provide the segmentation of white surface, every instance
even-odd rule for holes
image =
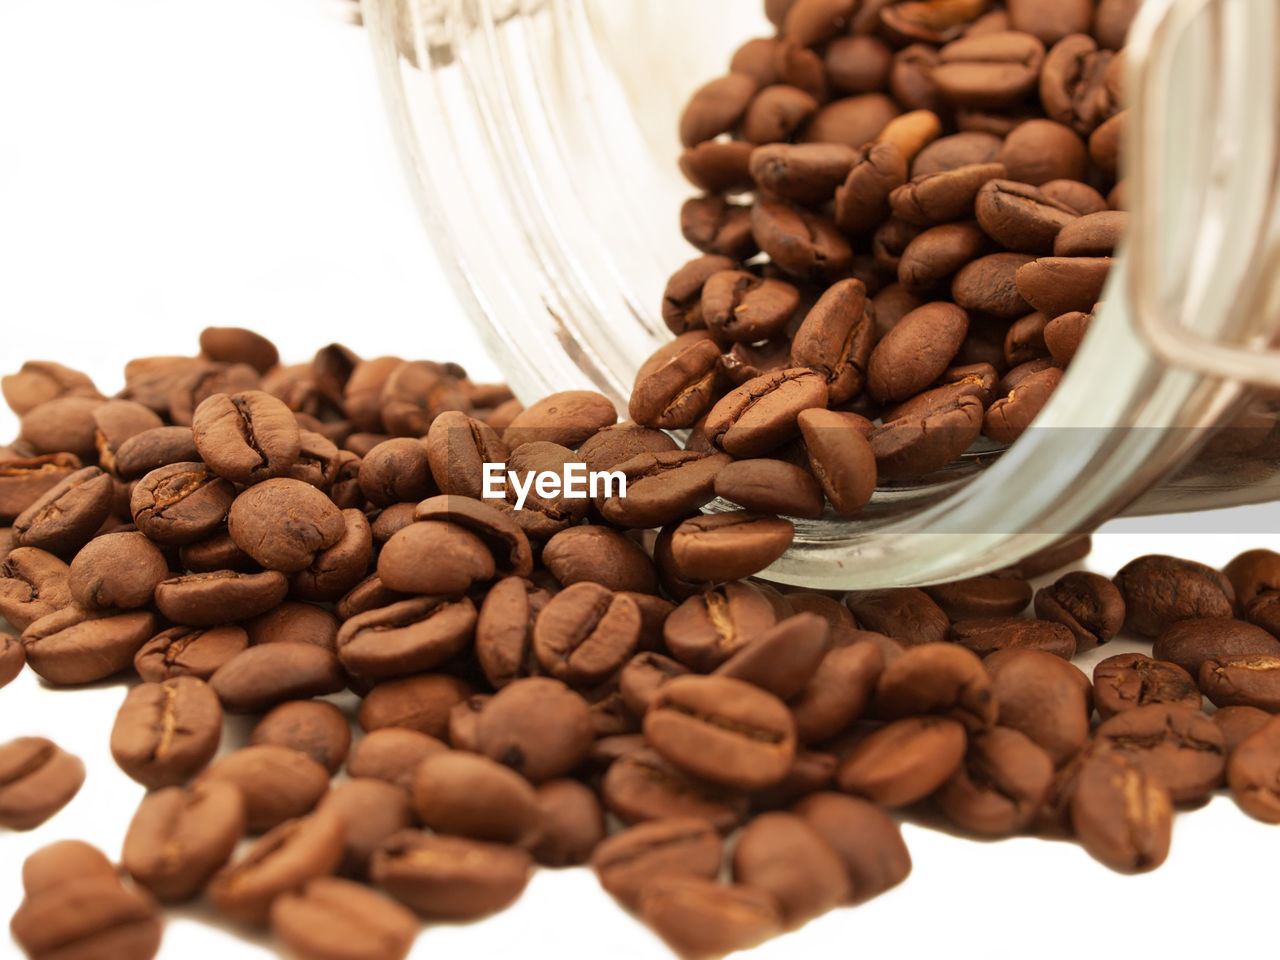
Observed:
[[[108,393],[118,388],[123,361],[142,352],[192,352],[197,331],[208,323],[252,325],[277,339],[286,360],[304,361],[317,346],[337,338],[362,351],[459,360],[479,379],[497,375],[458,316],[414,213],[387,135],[363,32],[344,23],[339,0],[77,0],[25,4],[10,0],[0,10],[0,367],[11,370],[28,358],[53,358],[86,369]],[[835,912],[752,953],[761,958],[878,956],[1004,958],[1143,955],[1181,957],[1218,953],[1225,934],[1234,953],[1273,956],[1274,864],[1280,861],[1280,832],[1243,816],[1228,797],[1218,796],[1204,809],[1178,815],[1170,862],[1154,874],[1132,878],[1111,873],[1073,845],[1029,838],[987,844],[906,825],[915,870],[904,886],[864,906]],[[0,694],[0,740],[31,733],[50,736],[88,763],[87,785],[64,811],[33,833],[0,833],[0,915],[9,916],[20,898],[19,864],[32,850],[60,838],[83,837],[114,858],[143,789],[120,774],[106,751],[111,724],[125,688],[117,683],[74,692],[44,689],[29,670]],[[516,908],[475,925],[426,927],[413,957],[501,956],[667,960],[669,951],[609,899],[585,870],[540,871]],[[1249,546],[1280,548],[1280,536],[1158,535],[1150,521],[1130,528],[1142,532],[1100,537],[1090,567],[1109,573],[1141,552],[1174,552],[1219,564]],[[197,906],[168,915],[162,960],[272,957],[268,939],[245,940]],[[1280,530],[1274,507],[1234,512],[1232,529]],[[7,410],[0,414],[0,438],[12,437],[17,424]],[[0,958],[20,954],[0,932]],[[1129,648],[1116,642],[1091,659]]]

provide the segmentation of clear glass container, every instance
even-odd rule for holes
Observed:
[[[1275,396],[1247,385],[1280,386],[1280,361],[1268,351],[1280,329],[1280,223],[1276,216],[1280,6],[1273,0],[1148,0],[1134,27],[1127,56],[1131,113],[1126,146],[1133,227],[1104,294],[1105,306],[1037,424],[1008,449],[975,446],[963,460],[925,482],[882,488],[859,519],[798,521],[795,545],[764,576],[776,581],[837,589],[925,584],[997,569],[1070,533],[1088,530],[1121,513],[1166,513],[1280,499],[1280,457],[1274,424]],[[521,400],[576,386],[600,390],[624,409],[640,361],[671,337],[657,309],[667,277],[695,252],[681,238],[676,219],[680,203],[694,192],[677,170],[676,119],[690,91],[720,71],[743,40],[772,32],[756,0],[700,0],[694,3],[616,0],[363,0],[390,113],[431,237],[471,318]]]

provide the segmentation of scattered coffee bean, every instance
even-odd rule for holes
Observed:
[[[248,746],[224,755],[208,766],[196,781],[196,785],[215,782],[228,782],[239,789],[244,799],[247,828],[256,834],[269,830],[291,818],[303,816],[311,811],[329,788],[328,771],[304,754],[291,749],[274,745],[263,744]]]
[[[30,830],[42,824],[66,805],[78,792],[85,779],[85,767],[80,759],[64,751],[51,741],[40,737],[22,737],[0,745],[0,825],[12,830]]]
[[[305,960],[404,960],[418,931],[418,920],[411,912],[387,897],[351,881],[330,877],[316,877],[297,890],[283,893],[272,902],[270,910],[271,927],[294,955]]]
[[[445,919],[471,919],[503,909],[518,897],[526,885],[532,861],[529,854],[516,848],[458,837],[424,834],[414,831],[403,831],[388,838],[373,856],[370,869],[371,879],[394,897],[420,914]]]
[[[1168,855],[1173,815],[1171,795],[1158,777],[1121,753],[1105,753],[1087,758],[1080,770],[1070,802],[1070,817],[1076,835],[1089,853],[1106,865],[1120,871],[1146,871],[1160,866]]]
[[[271,744],[290,748],[306,754],[333,774],[341,767],[346,759],[351,742],[351,730],[346,716],[335,705],[322,701],[298,700],[283,703],[275,707],[254,726],[249,738],[249,744]]]
[[[223,713],[217,696],[208,684],[198,678],[182,676],[155,683],[142,683],[131,690],[120,707],[110,738],[111,753],[121,769],[133,779],[152,789],[184,783],[208,764],[216,752],[221,738]]]
[[[143,798],[126,834],[121,858],[123,867],[136,882],[163,902],[180,902],[194,897],[213,874],[227,862],[246,828],[244,802],[238,789],[230,783],[215,781],[196,785],[187,790],[172,786],[153,791]]]

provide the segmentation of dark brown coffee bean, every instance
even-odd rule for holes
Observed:
[[[873,316],[866,306],[866,288],[860,280],[846,278],[830,286],[808,312],[796,333],[791,345],[791,363],[795,366],[808,368],[822,375],[827,385],[829,403],[842,403],[861,392],[868,361],[875,339]]]
[[[662,316],[669,329],[677,335],[706,326],[701,310],[701,291],[707,279],[718,271],[735,269],[736,263],[727,257],[710,255],[696,258],[688,262],[671,276],[664,290],[662,308]]]
[[[639,900],[639,910],[643,919],[680,955],[690,957],[717,956],[755,946],[781,931],[782,917],[776,900],[770,893],[747,886],[724,884],[705,878],[683,875],[665,875],[653,879],[642,889]]]
[[[975,199],[975,214],[979,224],[988,235],[1008,249],[1026,253],[1045,254],[1053,251],[1056,238],[1062,230],[1079,218],[1075,211],[1060,202],[1052,200],[1031,184],[1009,180],[993,180],[982,186]]]
[[[884,129],[901,111],[891,97],[879,92],[874,92],[830,101],[819,108],[803,130],[803,139],[808,142],[837,143],[857,149],[878,138]]]
[[[715,476],[715,494],[750,510],[811,518],[820,517],[824,505],[822,489],[811,473],[786,461],[767,459],[737,460],[727,465]]]
[[[19,638],[11,635],[0,633],[0,688],[4,687],[18,676],[25,664],[25,652]]]
[[[1104,722],[1096,731],[1094,750],[1100,752],[1121,752],[1168,787],[1174,803],[1195,802],[1221,783],[1225,762],[1225,743],[1220,730],[1209,718],[1198,712],[1179,705],[1153,704],[1122,711]]]
[[[895,214],[907,223],[922,227],[928,227],[972,217],[974,201],[981,187],[989,181],[1006,178],[1007,172],[1002,164],[993,162],[969,164],[933,173],[918,175],[890,194],[890,203]]]
[[[589,707],[584,699],[556,679],[535,677],[518,680],[504,687],[486,704],[477,721],[477,745],[483,754],[513,769],[535,783],[565,775],[578,767],[589,751],[593,737]]]
[[[619,692],[628,710],[636,716],[643,716],[660,687],[673,677],[684,675],[689,672],[682,664],[663,654],[647,651],[634,655],[617,675]]]
[[[435,521],[419,521],[410,524],[397,532],[387,541],[379,555],[378,570],[383,582],[392,589],[407,593],[447,595],[465,593],[475,582],[491,579],[495,573],[494,557],[481,538],[460,525]]]
[[[252,713],[261,712],[285,701],[325,695],[339,691],[347,685],[338,659],[333,652],[310,643],[280,642],[251,647],[228,660],[212,675],[209,682],[225,709],[233,713]]]
[[[851,613],[840,601],[819,592],[793,589],[781,598],[781,604],[776,603],[780,620],[794,613],[812,613],[827,621],[832,646],[849,646],[865,638],[858,629]]]
[[[367,878],[371,857],[388,837],[413,825],[414,819],[408,788],[380,779],[353,777],[335,785],[316,808],[320,811],[336,813],[343,822],[345,838],[344,850],[338,873],[361,879]],[[438,744],[441,750],[448,749],[442,744]]]
[[[92,540],[77,553],[70,566],[68,585],[74,600],[82,606],[92,609],[133,609],[150,603],[156,585],[168,576],[168,564],[162,552],[142,534],[137,532],[107,533]]]
[[[850,894],[850,881],[840,857],[823,836],[804,819],[791,813],[773,812],[756,817],[741,833],[734,850],[732,864],[734,880],[751,888],[766,891],[775,898],[780,908],[784,925],[793,928],[847,900]]]
[[[143,798],[125,836],[121,860],[124,868],[136,882],[163,902],[180,902],[195,896],[213,874],[226,863],[245,830],[244,802],[238,789],[230,783],[212,782],[194,786],[189,790],[174,786],[154,791]]]
[[[843,516],[853,516],[862,510],[874,494],[876,483],[876,462],[865,431],[856,423],[843,414],[823,409],[808,409],[801,412],[796,419],[804,439],[810,466],[835,510]]]
[[[337,618],[327,610],[315,604],[290,600],[242,624],[252,645],[283,642],[308,642],[328,650],[336,650],[336,637],[340,625]]]
[[[788,702],[796,724],[798,742],[807,745],[824,741],[840,732],[865,711],[874,693],[877,681],[885,663],[885,657],[874,643],[857,642],[849,646],[834,648],[828,652],[803,690]]]
[[[394,784],[407,792],[411,787],[413,775],[419,762],[426,757],[448,749],[444,743],[433,737],[415,730],[392,727],[387,727],[371,731],[356,741],[349,754],[346,767],[349,777],[359,779],[372,778]]]
[[[351,741],[351,733],[347,717],[333,704],[321,701],[300,700],[279,704],[254,726],[249,738],[250,745],[271,744],[290,748],[306,754],[333,774],[341,767],[347,756]]]
[[[630,422],[623,422],[603,429],[584,442],[578,449],[578,455],[589,471],[609,470],[637,454],[667,452],[678,449],[678,444],[666,433]]]
[[[824,143],[790,144],[777,142],[754,148],[749,159],[750,176],[761,189],[783,200],[804,205],[819,204],[831,199],[837,187],[843,184],[851,169],[859,159],[856,150],[842,144]]]
[[[1105,211],[1080,218],[1063,229],[1055,240],[1053,251],[1056,257],[1112,257],[1127,231],[1128,214],[1122,211]]]
[[[134,665],[143,681],[158,683],[178,676],[190,676],[207,681],[217,669],[248,646],[247,632],[238,627],[224,627],[209,629],[185,627],[174,627],[160,633],[146,642],[134,655]]]
[[[907,645],[941,642],[946,639],[950,622],[944,611],[924,592],[915,588],[850,593],[844,601],[862,627],[896,639]]]
[[[1046,751],[1055,766],[1062,767],[1081,751],[1088,742],[1090,733],[1089,719],[1092,711],[1089,680],[1077,667],[1052,654],[1037,650],[1008,649],[991,653],[982,661],[991,677],[992,691],[997,707],[997,723],[1002,727],[1018,730]]]
[[[1159,634],[1153,647],[1153,656],[1176,663],[1193,677],[1197,677],[1203,663],[1212,658],[1252,655],[1280,656],[1280,641],[1266,631],[1247,622],[1226,618],[1213,617],[1182,620],[1173,623]]]
[[[1009,649],[1027,649],[1042,650],[1069,660],[1075,653],[1075,637],[1065,625],[1050,621],[1008,617],[991,617],[958,622],[949,629],[948,638],[954,643],[958,643],[983,656],[998,650]]]
[[[755,242],[779,268],[789,275],[804,280],[833,280],[846,274],[852,261],[852,249],[848,241],[832,221],[807,209],[775,201],[758,199],[751,208],[750,217],[751,232]]]
[[[231,482],[214,474],[197,462],[177,462],[151,470],[136,484],[131,499],[131,514],[139,529],[151,539],[161,544],[176,545],[190,544],[209,536],[221,526],[235,498],[235,492]]]
[[[1013,106],[1035,87],[1045,56],[1044,45],[1033,35],[1010,31],[958,39],[944,47],[939,54],[939,63],[933,72],[934,79],[943,94],[954,104],[985,109],[1000,109]]]
[[[297,424],[293,414],[283,402],[262,391],[251,390],[233,394],[215,394],[196,407],[192,422],[193,438],[203,461],[217,474],[238,483],[252,483],[286,474],[297,459],[300,451],[300,441]]]
[[[908,176],[908,160],[896,144],[879,142],[866,144],[856,149],[854,162],[842,184],[835,191],[835,220],[840,229],[853,234],[869,234],[876,230],[890,213],[889,200],[892,193],[906,183]]]
[[[28,665],[44,679],[56,684],[80,684],[96,682],[126,669],[142,645],[155,631],[155,617],[151,612],[137,611],[116,615],[94,616],[72,605],[44,617],[27,626],[21,637]]]
[[[958,721],[940,717],[913,717],[895,721],[870,734],[859,742],[837,770],[836,780],[841,790],[865,797],[882,806],[893,807],[905,806],[927,797],[950,778],[964,758],[966,743],[965,727]]]
[[[827,391],[823,376],[805,368],[793,368],[757,378],[732,391],[719,401],[707,416],[705,429],[712,443],[736,457],[750,457],[765,454],[796,435],[799,430],[795,419],[801,411],[813,407],[825,407],[827,400]]]
[[[297,890],[284,892],[271,903],[270,926],[294,955],[304,960],[402,960],[407,956],[418,930],[418,920],[411,912],[385,896],[351,881],[328,877],[316,877]]]
[[[925,592],[936,602],[953,621],[995,616],[1013,616],[1023,611],[1031,600],[1032,590],[1028,581],[1003,573],[998,573],[923,588]]]
[[[719,340],[750,343],[771,338],[782,333],[800,303],[799,291],[792,285],[780,280],[759,277],[746,271],[731,270],[714,274],[706,280],[702,292],[702,314],[708,330]]]
[[[152,789],[184,783],[207,764],[216,753],[222,734],[222,709],[214,692],[204,681],[191,677],[178,677],[158,683],[144,683],[132,689],[121,706],[111,733],[110,752],[122,770],[133,779]]]
[[[984,422],[984,433],[993,440],[1010,444],[1023,434],[1043,408],[1061,380],[1061,371],[1053,367],[1030,374],[1014,387],[1007,396],[994,402],[987,412]]]
[[[825,619],[810,613],[802,613],[782,621],[758,635],[714,671],[716,675],[745,681],[784,700],[800,695],[812,679],[830,648],[829,629]]]
[[[1012,29],[1031,34],[1048,46],[1071,34],[1088,33],[1093,15],[1093,4],[1085,0],[1068,0],[1062,3],[1055,0],[1012,0],[1009,6],[1009,18]]]
[[[874,92],[885,88],[892,60],[892,51],[885,42],[876,37],[862,35],[838,36],[827,45],[824,60],[828,78],[832,86],[837,92],[850,94]]]
[[[482,465],[486,462],[504,463],[507,459],[508,449],[494,429],[460,411],[446,411],[434,419],[425,439],[425,449],[430,475],[441,492],[480,497],[482,490]],[[402,484],[395,477],[393,471],[380,475],[386,503],[422,498],[399,495]],[[367,479],[371,485],[376,481],[372,475]],[[389,490],[385,485],[388,479],[393,484]]]
[[[394,897],[420,914],[447,919],[470,919],[503,909],[517,899],[527,883],[532,861],[529,853],[515,848],[458,837],[428,835],[413,831],[404,831],[391,836],[374,855],[370,869],[371,879]]]
[[[169,578],[156,586],[155,603],[162,614],[177,623],[193,626],[211,626],[256,616],[277,605],[287,593],[288,582],[282,573],[272,570],[254,574],[242,574],[227,570]]]
[[[850,900],[855,903],[863,902],[899,884],[911,871],[911,860],[897,823],[876,806],[858,798],[827,792],[807,796],[793,809],[836,851],[844,865],[850,884]]]
[[[364,497],[376,506],[384,507],[393,503],[420,500],[435,492],[435,483],[428,460],[428,446],[415,438],[400,437],[390,439],[377,444],[363,457],[358,470],[358,482]],[[447,416],[461,419],[464,424],[470,419],[459,411],[451,411]]]
[[[1031,255],[1019,253],[997,253],[984,257],[965,266],[956,274],[951,286],[952,297],[959,306],[967,310],[985,314],[1003,320],[1015,320],[1039,308],[1029,305],[1014,280],[1023,267],[1035,262]]]
[[[789,521],[774,516],[743,511],[728,512],[696,516],[680,523],[672,533],[671,548],[675,573],[680,576],[694,575],[717,582],[741,579],[759,572],[781,556],[791,544],[795,528]]]
[[[0,614],[17,629],[24,630],[32,623],[73,604],[69,586],[69,565],[46,550],[28,547],[17,547],[9,552],[0,563]]]
[[[1280,591],[1263,591],[1245,606],[1244,616],[1247,621],[1266,630],[1274,636],[1280,636]]]
[[[422,823],[436,832],[528,847],[536,840],[540,830],[540,820],[536,794],[529,782],[511,770],[485,757],[456,751],[434,753],[421,761],[414,775],[413,790],[414,809]]]
[[[596,583],[580,582],[565,589],[551,599],[538,616],[533,633],[533,649],[542,667],[553,676],[575,686],[585,687],[599,682],[621,667],[634,651],[639,638],[640,624],[639,610],[634,601]]]
[[[1044,329],[1047,324],[1047,318],[1039,313],[1031,313],[1010,325],[1004,343],[1004,355],[1006,363],[1015,368],[1026,363],[1042,359],[1050,354],[1044,339]]]
[[[1214,711],[1211,718],[1219,727],[1223,733],[1225,748],[1228,759],[1228,779],[1230,776],[1230,757],[1244,740],[1267,724],[1272,715],[1258,708],[1250,706],[1227,706]]]
[[[876,688],[875,712],[887,720],[935,713],[954,717],[973,730],[992,726],[996,720],[998,705],[993,693],[992,681],[981,660],[972,652],[954,644],[932,643],[910,648],[883,669]]]
[[[113,492],[111,477],[95,466],[84,468],[66,476],[36,499],[14,519],[12,525],[20,546],[39,548],[55,554],[71,555],[90,539],[110,513]]]
[[[912,239],[902,251],[897,267],[897,278],[904,289],[915,295],[926,296],[947,282],[963,266],[989,252],[991,244],[986,234],[973,222],[942,224],[928,228]]]
[[[734,126],[741,117],[757,90],[757,82],[746,74],[731,73],[707,83],[692,95],[681,116],[679,126],[681,143],[687,148],[714,138]]]
[[[1231,754],[1226,771],[1227,781],[1237,802],[1246,813],[1267,823],[1280,823],[1280,723],[1273,717],[1264,725],[1243,740]]]
[[[681,335],[655,352],[637,373],[630,400],[629,413],[637,422],[646,426],[673,429],[691,426],[704,414],[714,400],[718,381],[720,348],[705,331],[699,329]]]
[[[1048,793],[1053,777],[1053,764],[1046,752],[1022,733],[1011,728],[997,726],[973,735],[963,763],[937,793],[936,800],[943,813],[957,825],[983,836],[1008,836],[1025,830],[1032,822]]]
[[[239,495],[232,504],[227,519],[229,532],[235,544],[268,569],[292,573],[305,569],[314,561],[318,553],[335,545],[345,532],[345,525],[340,511],[323,493],[306,483],[288,478],[276,478],[254,485]],[[282,517],[287,519],[287,523],[279,523]]]
[[[486,677],[495,688],[500,688],[520,677],[531,674],[537,665],[532,649],[532,630],[537,617],[551,595],[523,578],[509,577],[495,583],[486,595],[475,624],[475,651],[477,660]]]
[[[1151,704],[1162,704],[1184,706],[1197,711],[1201,705],[1201,695],[1191,674],[1177,664],[1154,659],[1137,653],[1115,655],[1099,662],[1094,669],[1094,696],[1099,715],[1105,720],[1126,710]]]
[[[1070,803],[1070,815],[1075,834],[1090,854],[1111,868],[1127,872],[1152,870],[1161,865],[1167,856],[1170,843],[1173,813],[1170,792],[1153,773],[1121,754],[1110,753],[1088,758],[1081,769]]]
[[[577,526],[556,534],[545,544],[541,557],[542,562],[562,586],[567,587],[577,582],[590,581],[616,591],[657,593],[657,578],[651,559],[634,542],[616,531],[597,526]]]
[[[1017,292],[1034,309],[1053,317],[1074,311],[1090,311],[1102,297],[1103,288],[1111,267],[1111,257],[1043,257],[1019,267],[1016,278]]]
[[[240,857],[218,871],[209,883],[207,894],[215,908],[230,919],[246,925],[262,926],[267,923],[270,906],[277,897],[304,884],[311,879],[329,874],[339,865],[343,850],[343,822],[335,812],[326,811],[282,823],[259,839]]]
[[[883,480],[914,479],[934,472],[950,464],[963,454],[980,434],[983,423],[983,403],[979,398],[962,391],[951,390],[945,393],[934,391],[926,407],[891,421],[878,429],[868,438],[876,458],[878,479]]]
[[[87,960],[98,957],[126,960],[151,960],[159,948],[162,929],[153,900],[123,884],[104,854],[79,841],[62,841],[37,850],[23,863],[23,879],[26,896],[17,909],[9,926],[14,940],[32,960]]]
[[[678,167],[693,186],[711,193],[737,193],[752,188],[752,180],[748,170],[748,162],[750,154],[754,148],[752,144],[738,141],[722,141],[710,140],[685,150],[678,159]]]
[[[199,456],[190,427],[180,426],[160,426],[136,434],[123,441],[114,454],[114,473],[124,480],[133,480],[149,472],[174,463],[199,461]]]
[[[467,598],[451,600],[438,596],[428,596],[401,601],[354,616],[343,624],[337,635],[338,655],[344,667],[354,674],[371,679],[393,678],[432,669],[448,660],[466,645],[474,631],[477,615],[473,603]]]
[[[367,732],[384,727],[403,727],[418,731],[439,739],[446,738],[449,712],[455,704],[471,695],[472,691],[468,684],[452,676],[427,673],[378,684],[365,695],[358,712],[358,721],[362,729]]]
[[[727,202],[721,195],[692,197],[683,204],[680,213],[681,232],[685,239],[704,254],[722,256],[735,262],[748,259],[759,251],[751,228],[751,208]]]
[[[105,402],[100,398],[83,396],[65,395],[41,403],[21,415],[19,437],[33,448],[32,455],[62,452],[70,453],[87,462],[96,457],[94,410]]]
[[[641,823],[611,836],[597,847],[591,858],[592,866],[603,888],[627,906],[635,907],[642,890],[650,881],[667,876],[693,876],[711,878],[719,874],[723,851],[722,839],[709,821],[695,817],[675,817]]]
[[[1261,594],[1272,591],[1280,590],[1280,555],[1272,551],[1259,549],[1247,551],[1237,556],[1223,569],[1223,573],[1232,584],[1237,609],[1242,612]]]
[[[611,401],[601,394],[592,391],[576,390],[552,394],[526,409],[514,419],[502,434],[502,441],[513,451],[522,444],[537,441],[554,443],[574,448],[599,430],[617,422],[617,413]]]
[[[806,92],[816,101],[825,101],[828,97],[828,91],[821,59],[817,53],[791,40],[783,38],[778,41],[774,48],[773,65],[778,81],[783,84],[792,85]]]
[[[539,838],[532,851],[536,860],[545,866],[558,867],[585,864],[607,833],[602,807],[594,792],[583,784],[573,779],[557,779],[548,781],[537,788],[537,801],[541,828]]]
[[[54,453],[26,459],[15,458],[0,460],[0,522],[10,523],[33,503],[62,481],[82,468],[81,460],[73,454],[63,453]]]
[[[1202,663],[1198,676],[1199,687],[1217,707],[1237,705],[1255,706],[1270,712],[1280,712],[1280,656],[1264,654],[1211,657]]]
[[[85,769],[82,760],[63,750],[50,740],[39,737],[22,737],[0,745],[0,825],[11,830],[29,830],[39,826],[63,808],[78,792],[85,779]]]
[[[616,466],[627,478],[626,496],[613,496],[597,500],[597,507],[606,520],[619,525],[636,528],[657,527],[681,518],[696,510],[712,498],[714,479],[720,468],[731,460],[723,454],[703,454],[690,451],[673,451],[669,453],[641,454]]]
[[[746,583],[729,583],[685,600],[666,620],[663,631],[665,641],[672,655],[683,664],[697,671],[710,671],[726,660],[759,633],[773,625],[776,619],[773,609],[763,594]]]
[[[1125,602],[1120,590],[1110,581],[1100,575],[1084,571],[1074,571],[1061,577],[1052,584],[1037,591],[1035,599],[1035,613],[1038,618],[1060,623],[1068,627],[1076,637],[1077,653],[1106,642],[1117,634],[1125,622]]]
[[[1081,181],[1085,178],[1088,167],[1088,157],[1085,144],[1079,135],[1066,125],[1041,118],[1031,118],[1017,124],[1007,135],[1000,151],[999,160],[1007,169],[1009,179],[1034,186],[1057,180]]]
[[[201,353],[212,360],[229,363],[244,363],[253,367],[260,373],[265,373],[280,362],[276,346],[268,339],[248,329],[236,327],[206,327],[200,332],[199,341]]]
[[[293,817],[299,817],[313,810],[328,789],[329,781],[328,772],[316,762],[298,751],[274,745],[264,744],[244,747],[219,758],[200,775],[195,784],[224,781],[236,786],[243,794],[248,829],[253,832],[265,832]]]
[[[652,749],[643,747],[627,752],[612,762],[600,783],[601,797],[608,809],[627,825],[642,821],[689,816],[707,819],[722,833],[729,833],[742,821],[746,813],[745,797],[687,774]]]

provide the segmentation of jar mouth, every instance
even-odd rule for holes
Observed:
[[[519,398],[526,402],[565,388],[587,388],[605,393],[625,416],[632,376],[641,362],[671,337],[657,310],[667,277],[693,254],[675,228],[679,203],[694,192],[676,169],[675,119],[683,99],[749,37],[769,32],[768,24],[726,0],[681,5],[683,30],[673,32],[660,4],[620,4],[605,0],[451,0],[363,0],[386,97],[426,224],[464,306]],[[1011,446],[977,445],[941,472],[917,482],[883,484],[858,519],[797,520],[795,546],[761,576],[775,581],[841,589],[913,585],[985,573],[1114,516],[1194,454],[1213,423],[1242,400],[1242,387],[1165,367],[1153,355],[1132,321],[1130,256],[1121,250],[1103,294],[1104,306],[1053,397],[1030,430]],[[1179,130],[1182,144],[1195,144],[1193,123],[1185,117]]]

